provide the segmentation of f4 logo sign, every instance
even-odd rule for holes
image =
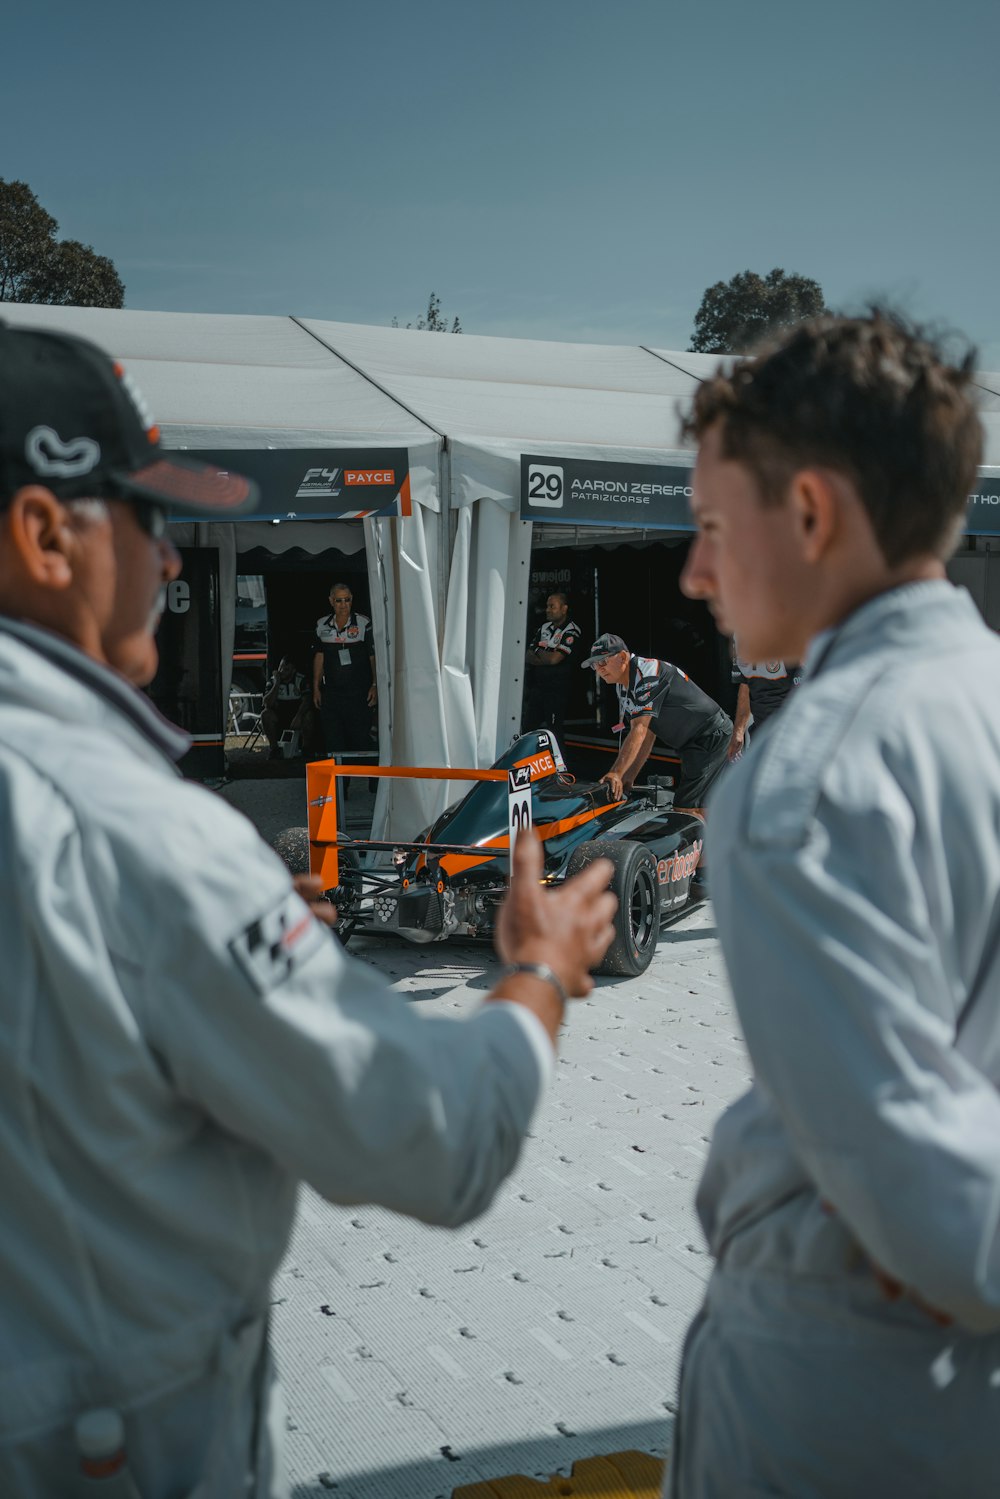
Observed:
[[[339,468],[314,467],[307,470],[301,481],[295,498],[336,497],[340,492],[337,482],[340,472]]]

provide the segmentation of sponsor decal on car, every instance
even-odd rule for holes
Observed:
[[[525,766],[529,769],[531,780],[540,779],[556,773],[557,767],[552,754],[547,751],[539,755],[524,761],[518,762],[518,766]]]
[[[660,859],[657,863],[657,876],[660,884],[676,883],[692,875],[699,862],[703,846],[703,840],[697,840],[687,851]]]

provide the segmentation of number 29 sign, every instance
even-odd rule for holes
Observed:
[[[508,769],[508,830],[509,846],[512,852],[518,834],[532,826],[531,774],[530,766],[526,765]]]

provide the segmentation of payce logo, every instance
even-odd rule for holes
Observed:
[[[393,469],[380,469],[360,470],[344,469],[344,481],[346,486],[363,486],[390,485],[395,483],[395,473]]]
[[[534,464],[528,466],[527,483],[528,502],[530,506],[540,508],[562,508],[564,500],[564,472],[561,466]]]

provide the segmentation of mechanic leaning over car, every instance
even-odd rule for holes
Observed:
[[[845,1499],[995,1499],[1000,1462],[1000,726],[1000,648],[968,594],[949,583],[944,567],[961,531],[982,448],[971,353],[956,368],[934,343],[887,313],[855,319],[825,317],[799,325],[758,357],[739,359],[700,385],[684,437],[698,445],[691,510],[698,529],[680,580],[752,660],[803,661],[804,677],[753,749],[718,783],[706,835],[719,940],[753,1069],[753,1086],[717,1122],[696,1203],[715,1263],[704,1305],[686,1339],[667,1491],[678,1499],[767,1494]]]
[[[140,690],[156,672],[155,623],[181,563],[165,529],[169,510],[240,513],[255,499],[250,482],[167,454],[128,375],[93,345],[72,336],[0,325],[0,1189],[6,1219],[0,1255],[0,1494],[47,1499],[80,1491],[74,1423],[97,1406],[123,1416],[128,1463],[139,1495],[285,1496],[281,1456],[284,1421],[267,1340],[270,1279],[288,1244],[299,1180],[340,1204],[376,1203],[434,1224],[457,1225],[481,1213],[511,1168],[549,1072],[567,994],[583,994],[613,934],[606,860],[554,893],[541,888],[541,847],[533,836],[519,840],[497,944],[512,968],[467,1020],[423,1016],[398,998],[372,968],[348,958],[318,917],[318,880],[292,877],[240,813],[175,770],[189,739],[161,718]]]
[[[601,778],[618,800],[631,788],[657,738],[680,756],[681,776],[674,790],[674,807],[700,810],[710,785],[726,763],[726,753],[733,727],[728,715],[679,668],[669,662],[632,654],[621,636],[606,632],[595,641],[582,667],[592,667],[601,680],[616,687],[619,715],[618,731],[626,734],[612,768]]]

